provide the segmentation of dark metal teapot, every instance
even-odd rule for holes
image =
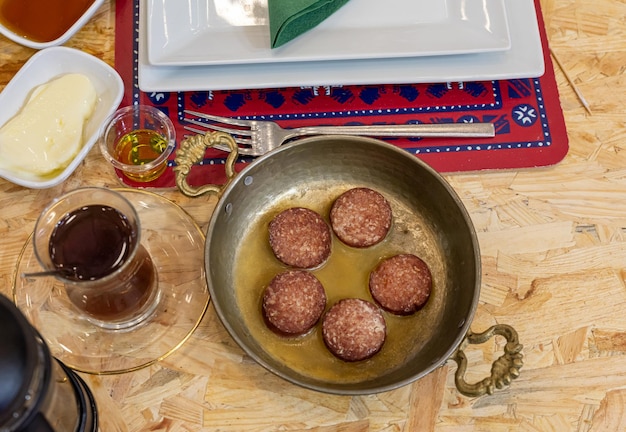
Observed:
[[[48,432],[52,431],[75,432],[94,432],[98,430],[96,405],[92,394],[84,381],[64,364],[52,357],[48,348],[39,334],[10,300],[0,294],[0,432]]]

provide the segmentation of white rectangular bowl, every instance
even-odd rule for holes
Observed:
[[[21,110],[33,89],[40,85],[48,82],[58,76],[70,73],[80,73],[89,77],[94,86],[97,93],[97,100],[95,109],[88,121],[83,132],[84,142],[82,149],[65,169],[54,177],[37,178],[25,177],[7,170],[0,169],[0,177],[20,185],[31,188],[47,188],[55,186],[66,180],[84,159],[98,139],[100,127],[105,121],[118,107],[122,99],[124,91],[124,84],[119,74],[113,68],[103,61],[91,55],[76,49],[65,47],[51,47],[39,51],[33,55],[15,75],[0,94],[0,127],[4,124]]]

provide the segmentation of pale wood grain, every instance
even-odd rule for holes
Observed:
[[[626,151],[626,2],[610,0],[542,0],[550,44],[570,77],[590,105],[592,116],[585,110],[561,69],[555,69],[571,147],[564,161],[553,167],[528,170],[457,174],[446,176],[468,209],[479,235],[483,261],[481,299],[471,328],[478,332],[497,322],[514,325],[524,346],[525,364],[519,379],[508,389],[473,400],[460,395],[453,386],[454,363],[450,363],[409,386],[377,395],[356,397],[327,395],[293,386],[256,365],[228,335],[211,307],[189,343],[159,363],[133,373],[109,376],[84,376],[97,397],[102,431],[306,431],[310,432],[419,431],[573,431],[582,432],[626,429],[626,363]],[[66,182],[50,190],[28,190],[0,179],[0,293],[9,294],[13,272],[20,251],[45,203],[60,193],[84,185],[121,186],[96,149]],[[106,2],[93,20],[68,43],[114,64],[114,2]],[[34,52],[0,37],[0,90]],[[488,362],[500,355],[502,341],[496,340],[466,350],[470,365],[467,378],[480,379],[488,372]],[[205,229],[216,202],[215,197],[186,198],[174,190],[161,193],[184,207]]]

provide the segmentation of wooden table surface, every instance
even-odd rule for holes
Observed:
[[[83,375],[97,398],[102,431],[382,431],[626,431],[626,150],[626,2],[622,0],[541,0],[550,44],[574,85],[555,63],[555,69],[571,147],[564,161],[549,168],[446,175],[469,211],[479,236],[483,264],[480,303],[471,328],[478,332],[497,322],[514,325],[524,346],[525,363],[519,378],[507,389],[475,399],[461,396],[454,387],[455,362],[450,362],[413,384],[394,391],[368,396],[334,396],[301,389],[268,373],[244,355],[220,325],[212,306],[188,343],[160,363],[132,373],[109,376]],[[116,177],[95,148],[74,174],[60,186],[45,190],[29,190],[0,179],[0,292],[10,296],[12,275],[20,252],[43,206],[55,196],[80,186],[119,186]],[[91,22],[67,43],[114,64],[114,0],[105,4]],[[0,90],[34,52],[0,37]],[[205,228],[216,200],[210,197],[190,198],[171,190],[162,194],[182,206]],[[469,350],[470,368],[469,379],[482,377],[489,370],[487,364],[500,355],[501,341],[492,341]],[[590,113],[584,108],[573,87],[588,101]]]

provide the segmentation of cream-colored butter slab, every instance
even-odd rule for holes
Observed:
[[[26,175],[40,176],[49,175],[55,171],[64,169],[79,152],[84,140],[83,133],[84,126],[94,109],[98,95],[89,78],[85,74],[71,73],[63,75],[37,87],[20,112],[0,128],[0,167]]]

